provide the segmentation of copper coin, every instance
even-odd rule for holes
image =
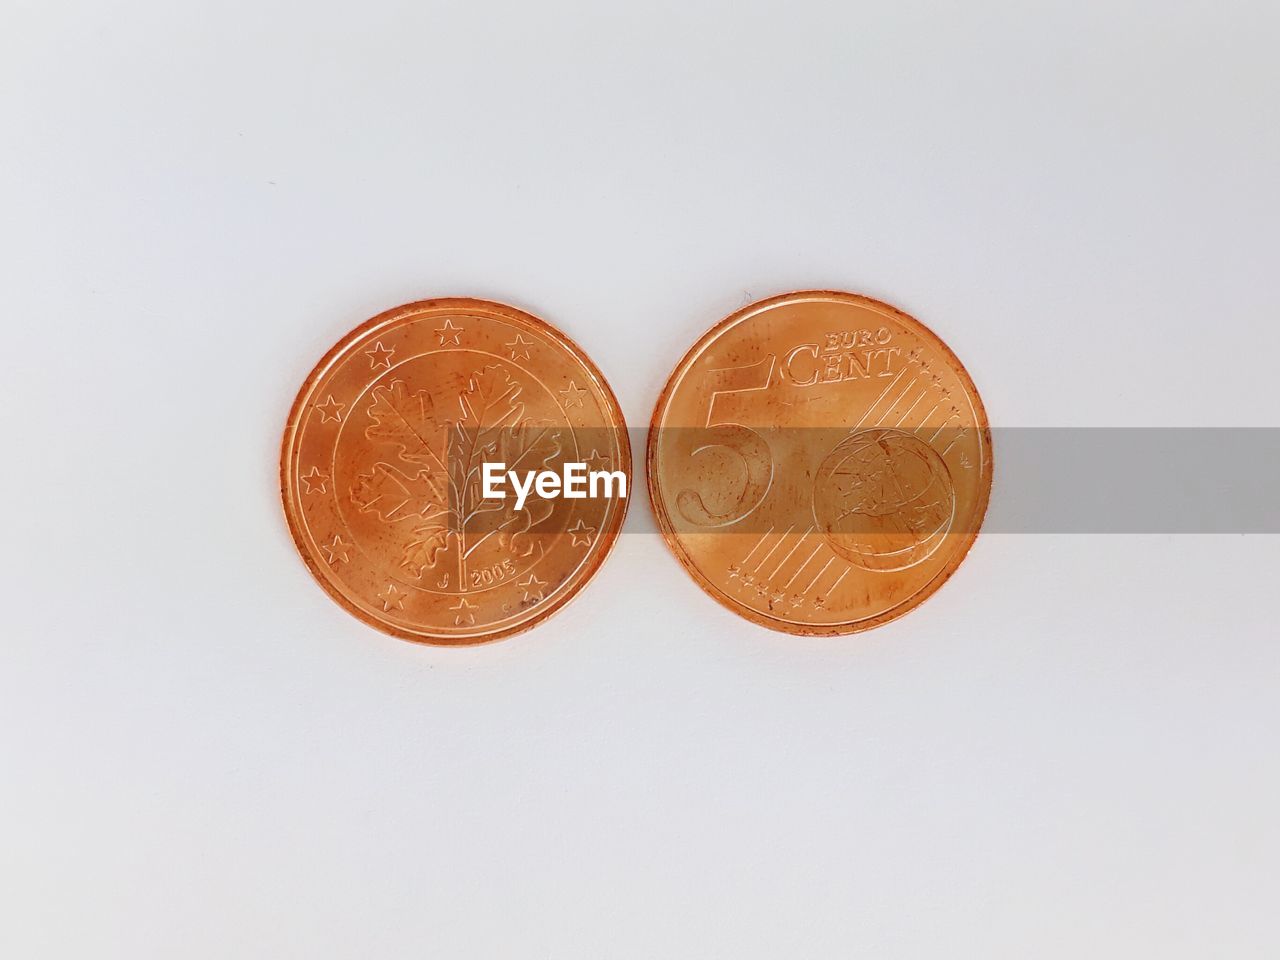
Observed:
[[[718,324],[694,345],[673,372],[655,407],[648,444],[648,486],[659,528],[679,561],[708,595],[757,624],[796,634],[825,635],[857,632],[893,620],[923,602],[954,572],[975,540],[987,506],[992,478],[991,441],[986,415],[974,384],[953,352],[922,323],[887,304],[856,294],[814,290],[775,297],[749,305]]]
[[[378,315],[346,335],[307,376],[290,413],[282,446],[281,491],[288,524],[299,553],[318,582],[339,604],[365,622],[397,637],[439,644],[471,644],[502,638],[530,628],[563,607],[595,574],[611,549],[623,522],[627,500],[618,490],[577,499],[531,492],[523,503],[486,495],[481,465],[496,461],[526,471],[561,471],[566,463],[584,463],[600,471],[619,471],[630,481],[630,449],[619,406],[602,374],[577,345],[551,325],[516,308],[476,299],[437,299],[408,304]]]

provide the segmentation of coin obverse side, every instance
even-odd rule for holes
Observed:
[[[374,317],[344,337],[307,376],[290,413],[282,444],[281,495],[290,532],[307,567],[332,598],[364,622],[397,637],[436,644],[474,644],[506,637],[530,628],[563,607],[595,574],[613,547],[625,516],[627,499],[617,495],[573,499],[532,494],[518,510],[515,499],[485,497],[481,464],[492,460],[522,471],[559,471],[570,461],[632,477],[630,448],[620,409],[602,374],[576,344],[549,324],[513,307],[476,299],[435,299],[400,306]]]
[[[657,522],[670,549],[698,584],[718,602],[757,624],[798,635],[837,635],[866,630],[902,616],[935,592],[957,568],[976,538],[988,503],[992,477],[991,438],[980,396],[965,369],[948,347],[923,324],[887,304],[857,294],[807,290],[751,303],[714,327],[693,346],[673,372],[654,409],[647,450],[649,492]]]

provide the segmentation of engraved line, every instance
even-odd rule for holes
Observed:
[[[951,448],[967,432],[963,429],[960,429],[948,444],[939,454],[944,457]]]
[[[903,415],[894,425],[895,428],[900,427],[910,414],[924,397],[928,395],[929,391],[927,386],[917,399],[907,410]]]
[[[929,418],[943,402],[941,398],[921,419],[920,425],[915,428],[915,432],[918,432],[926,427]]]
[[[891,382],[873,403],[868,407],[863,416],[851,429],[855,431],[859,429],[870,415],[880,403],[896,385],[909,368],[909,364],[904,364],[898,375]]]
[[[773,532],[773,525],[769,529],[752,548],[740,563],[745,564],[769,535]]]
[[[770,574],[765,578],[771,581],[794,554],[813,530],[812,526],[801,535],[788,553],[783,558]]]
[[[786,583],[781,586],[783,590],[787,589],[800,573],[806,568],[808,564],[813,558],[823,548],[820,542],[805,560],[793,573]]]
[[[958,416],[957,412],[952,412],[942,423],[935,432],[928,440],[927,442],[931,444],[948,424],[949,423]]]
[[[804,589],[799,592],[803,595],[806,595],[835,559],[835,556],[829,558],[822,568],[818,572]]]
[[[853,567],[847,565],[845,569],[827,589],[826,592],[828,596],[832,595],[840,583]]]
[[[758,572],[760,568],[778,548],[782,543],[786,536],[790,534],[794,529],[793,524],[786,532],[782,534],[771,549],[764,555],[751,572],[753,573]]]
[[[906,387],[900,395],[886,408],[884,412],[875,424],[877,428],[883,426],[884,422],[894,409],[909,393],[914,386],[918,378],[914,378],[907,383]]]

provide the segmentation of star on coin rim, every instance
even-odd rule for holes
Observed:
[[[689,348],[673,369],[654,404],[646,450],[647,483],[651,509],[667,547],[696,584],[717,603],[748,621],[776,631],[799,636],[838,636],[863,632],[902,617],[928,599],[953,575],[975,544],[989,504],[994,464],[989,423],[980,395],[965,366],[945,342],[930,327],[891,304],[861,294],[831,290],[803,290],[776,295],[750,303],[712,326]],[[706,349],[731,328],[780,305],[809,301],[837,301],[884,311],[933,340],[943,360],[947,361],[969,394],[976,417],[975,427],[981,433],[986,454],[986,474],[975,504],[976,521],[947,562],[925,585],[890,609],[870,617],[848,622],[804,624],[772,617],[735,600],[706,577],[676,535],[667,507],[660,496],[657,437],[679,382]]]
[[[281,444],[280,478],[281,501],[288,528],[296,549],[314,579],[337,604],[360,621],[384,633],[410,641],[439,646],[472,646],[501,640],[534,628],[562,609],[593,580],[614,549],[629,507],[630,496],[618,499],[613,520],[598,531],[577,580],[570,589],[560,589],[537,602],[546,606],[518,624],[469,636],[434,634],[426,630],[412,631],[380,619],[355,604],[332,583],[322,558],[311,555],[300,515],[303,507],[296,497],[297,475],[303,468],[296,458],[296,444],[306,424],[307,414],[319,398],[313,395],[319,383],[375,329],[391,330],[409,318],[471,316],[494,319],[546,337],[580,363],[600,395],[606,416],[618,433],[619,466],[630,480],[633,475],[631,446],[620,406],[604,374],[576,342],[546,320],[512,306],[480,298],[452,297],[415,301],[388,309],[351,329],[321,358],[302,383],[288,416]],[[590,385],[583,393],[591,393]]]

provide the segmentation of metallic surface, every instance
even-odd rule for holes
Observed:
[[[993,475],[990,433],[981,400],[964,367],[943,342],[920,322],[884,303],[854,294],[814,290],[783,295],[751,304],[721,322],[698,341],[674,370],[654,409],[647,454],[650,496],[660,530],[679,561],[710,596],[754,623],[798,635],[850,634],[894,620],[925,600],[955,571],[974,541],[986,510]]]
[[[626,510],[625,498],[533,499],[522,508],[484,499],[478,485],[480,461],[505,456],[529,468],[556,469],[566,461],[583,461],[631,475],[630,449],[618,404],[600,372],[575,343],[542,320],[509,306],[474,299],[440,299],[407,304],[376,316],[343,338],[308,375],[290,413],[282,444],[281,491],[288,526],[301,556],[317,580],[338,603],[365,622],[397,637],[439,644],[472,644],[509,636],[534,626],[566,604],[598,570],[617,538]]]

